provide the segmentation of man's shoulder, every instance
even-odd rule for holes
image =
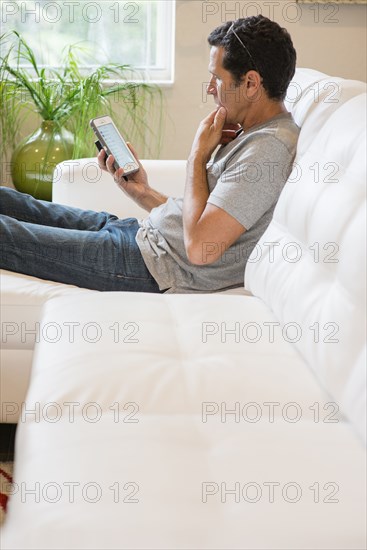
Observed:
[[[281,153],[284,148],[292,156],[294,155],[299,135],[300,129],[294,121],[292,116],[289,112],[288,115],[284,114],[270,119],[262,124],[255,127],[244,133],[241,142],[237,151],[237,158],[250,152],[253,154],[260,154],[262,158],[268,152]]]
[[[218,176],[223,172],[240,163],[247,163],[262,162],[267,160],[277,158],[282,164],[291,162],[295,155],[298,138],[300,129],[294,121],[292,115],[290,113],[275,117],[263,123],[243,132],[234,140],[228,144],[220,148],[212,160],[207,166],[208,172]]]
[[[281,137],[285,132],[287,136],[291,135],[297,138],[299,134],[300,129],[292,117],[291,113],[284,113],[270,118],[262,123],[251,128],[247,131],[243,133],[243,140],[256,138],[257,139],[264,139],[267,137]]]

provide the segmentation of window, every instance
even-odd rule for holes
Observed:
[[[3,0],[1,4],[1,12],[2,32],[15,30],[22,34],[35,53],[40,65],[56,67],[60,66],[63,52],[71,45],[76,45],[79,57],[83,60],[84,69],[103,63],[129,64],[139,71],[144,80],[165,84],[173,81],[175,6],[175,0],[134,1],[110,0],[91,1],[85,0]]]

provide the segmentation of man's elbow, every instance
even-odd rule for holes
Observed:
[[[199,266],[209,265],[215,262],[218,258],[218,244],[216,243],[190,242],[185,244],[185,248],[187,257],[190,263],[194,265]]]

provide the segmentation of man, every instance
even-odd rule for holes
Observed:
[[[114,158],[101,151],[98,157],[99,167],[109,171],[121,189],[150,213],[147,218],[139,221],[134,219],[120,220],[110,214],[87,212],[47,203],[7,190],[0,206],[3,248],[2,267],[48,279],[99,290],[118,290],[156,292],[214,291],[243,284],[244,268],[251,251],[269,223],[277,200],[292,167],[299,130],[283,103],[287,88],[295,70],[296,54],[289,34],[277,24],[260,15],[225,23],[211,33],[208,40],[211,47],[209,70],[212,76],[207,91],[214,98],[217,108],[202,121],[196,134],[188,161],[184,199],[168,198],[150,187],[146,172],[139,162],[140,170],[125,180],[122,169],[113,169]],[[57,252],[56,259],[48,257],[42,250],[51,244]],[[222,142],[229,142],[220,148],[211,162],[212,154]],[[239,129],[236,133],[225,130],[232,127]],[[91,262],[90,250],[96,251]],[[134,156],[138,159],[135,150],[130,146]]]

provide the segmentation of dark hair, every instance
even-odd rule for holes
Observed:
[[[262,78],[262,83],[269,99],[284,100],[288,86],[295,72],[296,60],[296,53],[290,36],[287,30],[281,27],[275,22],[261,15],[257,15],[236,20],[235,22],[227,22],[213,30],[207,39],[211,46],[220,46],[224,48],[223,67],[231,73],[234,79],[236,86],[240,85],[243,76],[250,70],[256,70]],[[227,33],[233,23],[233,31]]]

